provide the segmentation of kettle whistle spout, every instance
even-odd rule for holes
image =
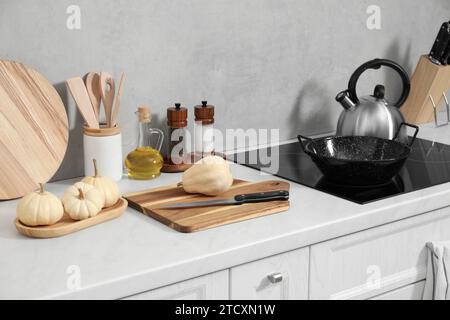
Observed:
[[[336,97],[336,101],[340,103],[344,109],[349,110],[355,109],[356,105],[351,99],[347,90],[344,91],[340,92]]]

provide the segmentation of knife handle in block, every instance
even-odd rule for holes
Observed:
[[[429,55],[433,62],[437,63],[438,64],[443,64],[443,60],[446,48],[450,42],[450,24],[449,22],[445,22],[441,27],[431,50],[430,55]]]

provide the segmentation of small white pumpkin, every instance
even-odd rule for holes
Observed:
[[[105,199],[105,207],[110,207],[117,203],[120,197],[120,192],[117,183],[107,176],[100,176],[98,171],[97,162],[94,158],[93,162],[94,164],[94,176],[85,177],[82,182],[95,186],[103,195]]]
[[[40,189],[27,195],[20,200],[17,206],[16,213],[20,222],[28,226],[34,226],[51,225],[56,223],[63,217],[64,211],[63,206],[59,198],[51,193],[44,190],[44,184],[40,184]]]
[[[63,205],[66,213],[74,220],[83,220],[97,215],[101,211],[104,206],[104,198],[101,192],[95,187],[89,184],[81,182],[78,182],[68,188],[65,192],[62,199]]]

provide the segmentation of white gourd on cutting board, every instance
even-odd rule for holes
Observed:
[[[197,193],[212,196],[217,196],[229,190],[233,183],[233,177],[227,161],[220,157],[216,156],[208,156],[195,163],[193,166],[183,173],[182,178],[182,182],[178,184],[188,193]]]
[[[0,60],[0,173],[0,200],[7,200],[21,197],[33,191],[39,183],[44,183],[50,180],[62,163],[68,144],[68,120],[64,105],[55,88],[40,74],[36,71],[16,62]]]

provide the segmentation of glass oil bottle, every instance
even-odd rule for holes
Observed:
[[[137,148],[126,156],[125,165],[128,170],[128,177],[132,179],[141,180],[149,180],[154,179],[160,176],[161,169],[163,165],[163,158],[160,152],[164,137],[164,135],[162,131],[158,129],[150,127],[151,119],[150,108],[143,106],[138,108],[137,114],[139,123],[139,138]]]

